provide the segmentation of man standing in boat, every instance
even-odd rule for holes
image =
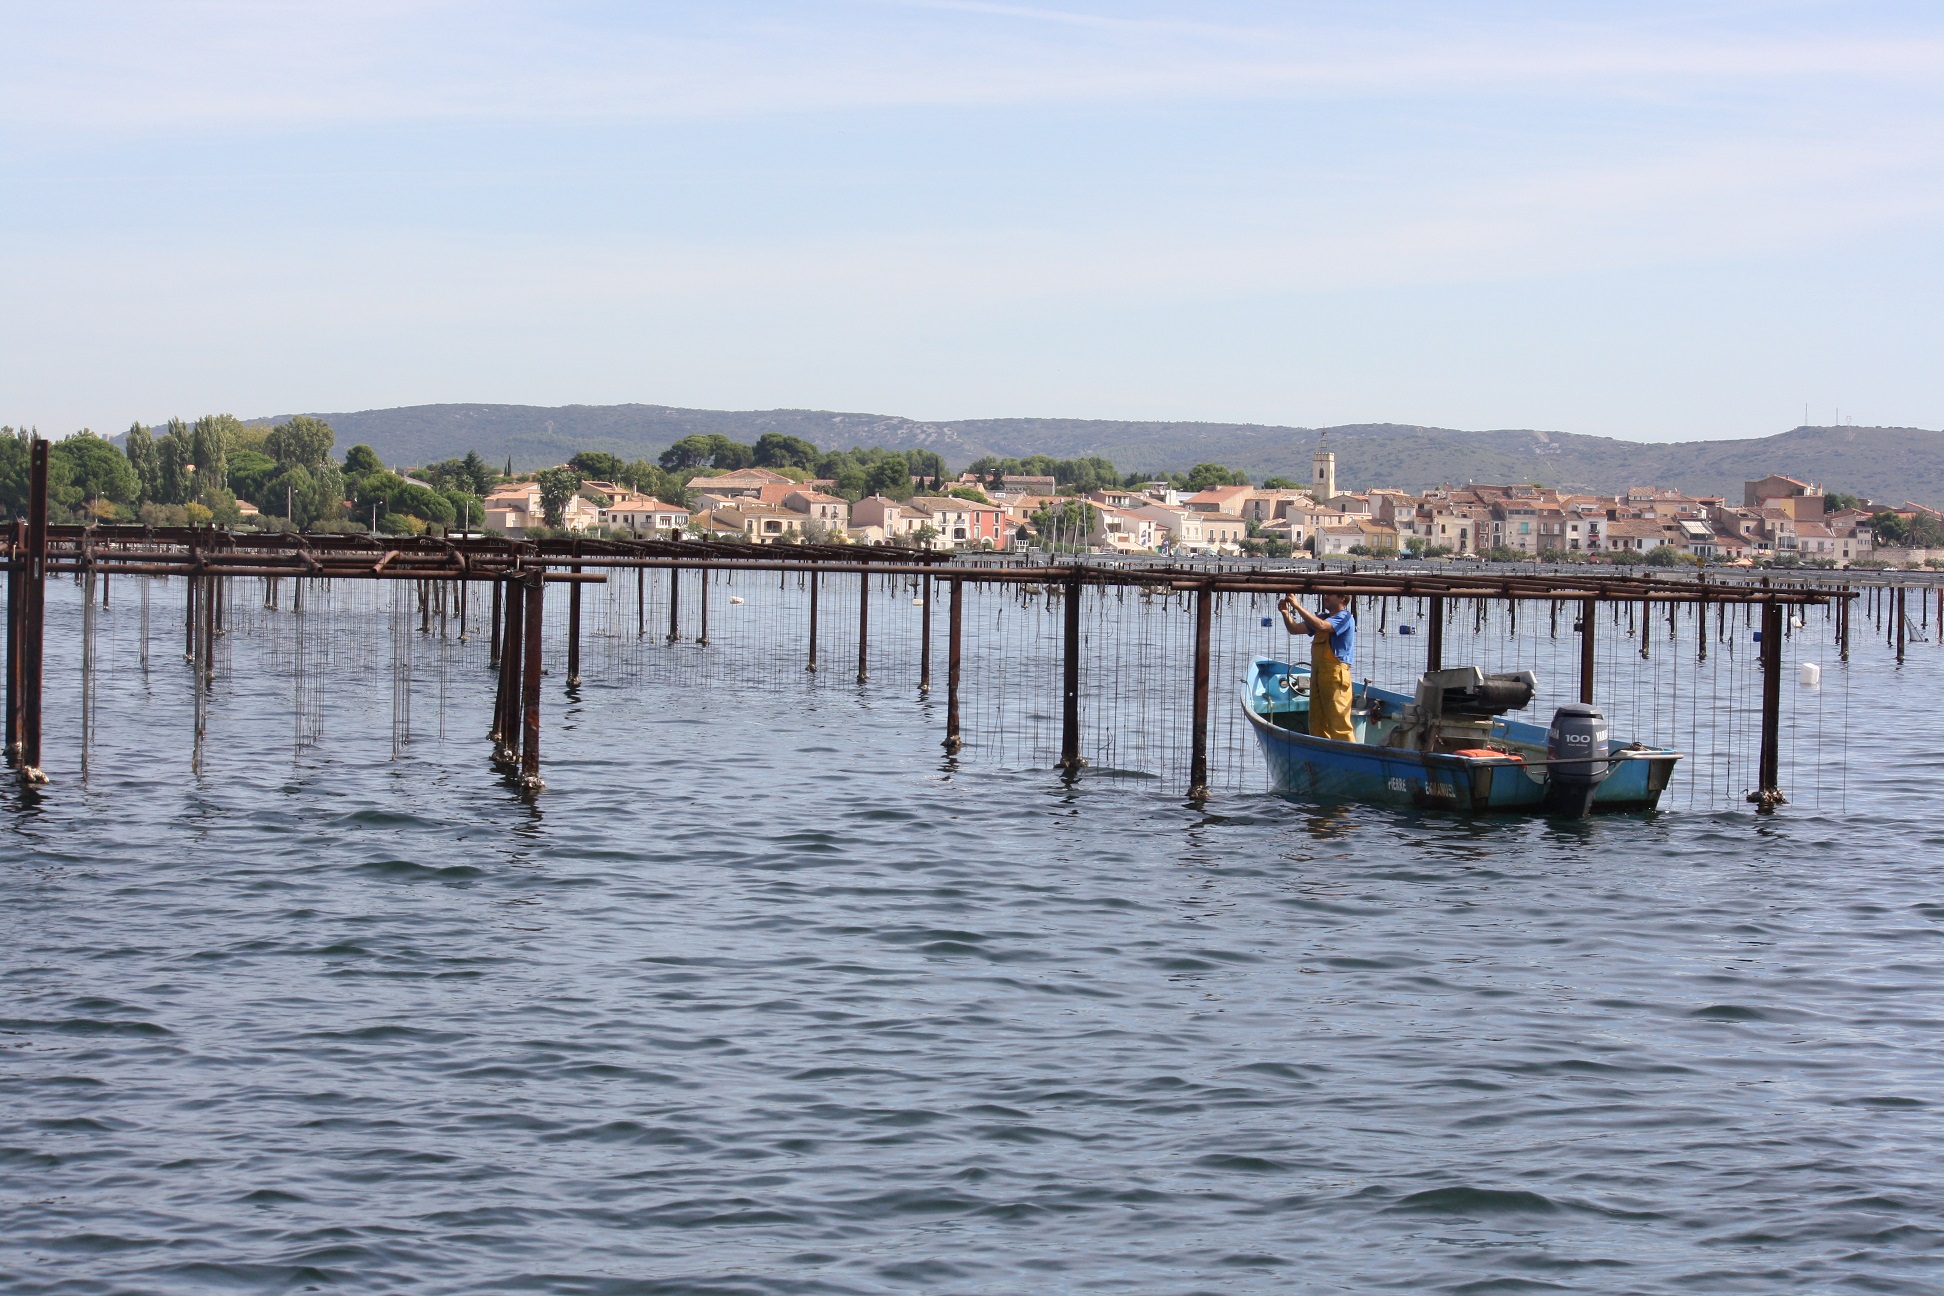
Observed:
[[[1310,735],[1343,741],[1354,741],[1351,714],[1353,691],[1351,667],[1355,644],[1355,619],[1349,595],[1327,593],[1322,598],[1323,614],[1319,616],[1302,605],[1294,595],[1285,594],[1277,604],[1289,634],[1311,636],[1311,666]]]

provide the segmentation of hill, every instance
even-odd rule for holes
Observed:
[[[1944,432],[1911,428],[1803,427],[1765,438],[1648,444],[1554,431],[1517,429],[1474,431],[1392,424],[1356,424],[1323,429],[1223,423],[1022,418],[923,422],[896,416],[809,410],[714,411],[639,404],[547,407],[451,404],[318,414],[338,432],[339,446],[368,443],[389,463],[420,464],[475,449],[496,464],[510,458],[521,469],[558,464],[577,449],[603,450],[629,457],[652,457],[675,440],[694,433],[718,433],[747,443],[772,430],[803,438],[827,449],[869,445],[936,450],[956,467],[988,454],[1019,457],[1040,452],[1061,459],[1100,455],[1126,470],[1172,470],[1211,460],[1256,474],[1307,480],[1310,454],[1326,432],[1345,487],[1390,486],[1418,490],[1444,482],[1528,482],[1608,493],[1650,483],[1739,498],[1742,482],[1776,471],[1893,503],[1908,499],[1944,508]]]

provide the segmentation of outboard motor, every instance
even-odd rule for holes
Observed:
[[[1585,704],[1571,704],[1558,707],[1549,726],[1547,751],[1548,769],[1546,800],[1548,812],[1565,817],[1583,817],[1589,813],[1594,796],[1611,769],[1608,761],[1609,727],[1601,710]]]

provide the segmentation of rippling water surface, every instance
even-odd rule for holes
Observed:
[[[102,685],[97,746],[84,782],[65,720],[49,736],[53,787],[0,808],[0,1287],[11,1293],[270,1291],[657,1293],[1375,1292],[1932,1292],[1944,1287],[1944,923],[1935,722],[1898,700],[1933,693],[1943,652],[1929,644],[1899,673],[1877,648],[1857,654],[1847,809],[1546,822],[1470,822],[1233,794],[1197,812],[1140,780],[949,768],[940,760],[936,709],[885,689],[823,688],[794,702],[600,683],[548,701],[547,793],[529,805],[485,766],[486,679],[453,676],[441,742],[422,706],[406,755],[391,761],[379,681],[340,674],[317,748],[293,759],[287,685],[235,667],[214,701],[206,774],[189,774],[180,647],[145,680],[127,669]],[[71,671],[57,667],[51,709],[72,713]]]

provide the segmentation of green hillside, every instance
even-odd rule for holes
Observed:
[[[1242,424],[1022,418],[924,422],[894,416],[809,410],[713,411],[633,404],[602,406],[433,405],[353,412],[318,412],[337,429],[339,445],[369,443],[389,462],[406,466],[476,450],[497,463],[533,468],[559,463],[577,449],[601,449],[629,457],[648,456],[692,433],[718,433],[746,443],[771,430],[801,437],[826,448],[872,445],[935,450],[956,466],[985,455],[1105,456],[1123,469],[1184,469],[1199,461],[1215,461],[1256,474],[1308,479],[1309,456],[1325,433],[1338,458],[1340,483],[1351,488],[1385,485],[1418,490],[1444,482],[1526,482],[1607,492],[1650,483],[1739,498],[1743,481],[1777,471],[1893,503],[1908,499],[1944,508],[1944,432],[1915,428],[1803,427],[1765,438],[1675,443],[1648,443],[1536,430],[1467,431],[1392,424],[1360,424],[1321,429]]]

